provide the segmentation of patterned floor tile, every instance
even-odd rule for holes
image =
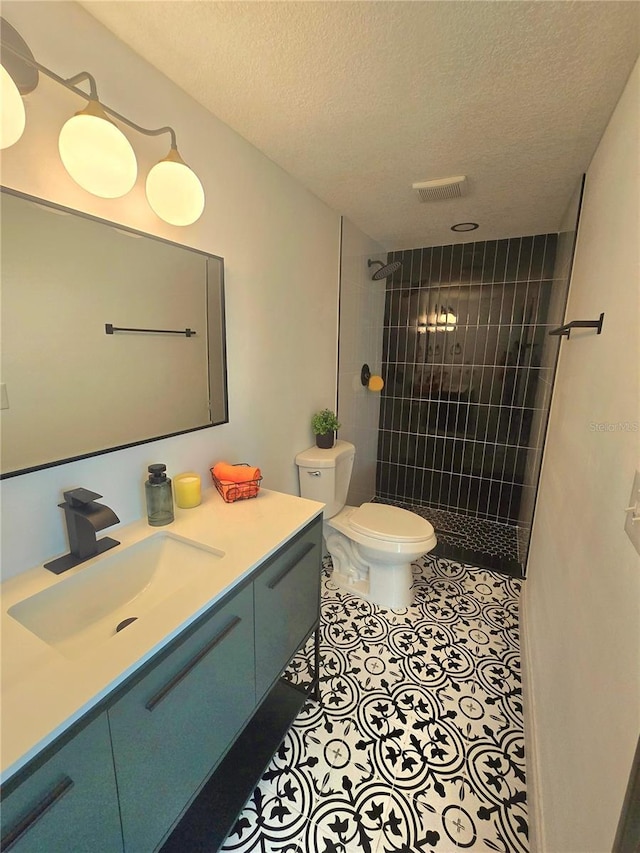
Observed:
[[[342,779],[339,788],[321,802],[314,812],[308,826],[307,842],[310,850],[316,850],[331,853],[346,849],[368,853],[375,853],[381,835],[384,831],[384,817],[388,803],[393,791],[391,786],[378,780],[355,785],[346,774]]]
[[[300,813],[285,806],[276,798],[265,796],[261,786],[257,786],[221,849],[223,851],[234,851],[234,853],[290,853],[309,853],[304,844],[305,820]]]
[[[468,823],[465,833],[476,838],[471,845],[473,851],[497,851],[501,853],[528,853],[528,828],[525,785],[509,770],[509,764],[498,750],[483,749],[470,759],[472,765],[465,783],[465,790],[462,805],[468,817]]]
[[[348,777],[353,784],[358,785],[378,780],[392,786],[395,775],[395,753],[399,752],[402,733],[394,731],[390,726],[383,726],[377,737],[366,731],[365,724],[369,714],[365,708],[355,719],[345,718],[330,721],[328,726],[320,722],[321,712],[316,704],[316,709],[305,715],[301,714],[290,731],[289,737],[298,738],[306,756],[314,762],[312,774],[314,782],[313,786],[317,800],[342,788],[344,776]]]
[[[523,727],[522,716],[518,717],[511,713],[511,707],[505,708],[500,700],[493,695],[489,694],[474,680],[461,685],[460,693],[455,695],[454,706],[458,712],[457,717],[458,725],[465,739],[466,749],[477,740],[486,736],[488,730],[497,737],[508,731],[517,731],[521,732]]]
[[[267,853],[452,853],[460,850],[527,853],[526,786],[517,604],[522,583],[495,573],[428,555],[413,565],[415,602],[403,610],[386,610],[338,588],[331,580],[329,561],[323,580],[320,689],[322,703],[308,700],[287,734],[222,850]],[[310,680],[314,648],[311,640],[289,667],[288,676],[293,681]]]
[[[412,797],[411,804],[426,825],[430,826],[432,833],[436,832],[439,837],[433,849],[447,853],[453,853],[458,850],[456,834],[451,832],[446,819],[447,814],[460,808],[462,800],[464,780],[462,777],[453,787],[448,788],[444,795],[429,788]]]
[[[493,848],[485,846],[485,841],[478,829],[478,818],[472,814],[469,803],[461,802],[447,806],[441,816],[445,836],[448,842],[453,845],[453,849],[458,853],[462,849],[470,849],[474,851],[485,851]]]
[[[477,617],[461,619],[455,626],[454,631],[456,640],[466,646],[476,659],[489,655],[500,658],[510,652],[519,650],[519,639],[517,631],[501,628],[497,628],[485,619],[482,613]]]
[[[444,833],[441,815],[437,810],[429,808],[425,803],[405,792],[395,789],[388,801],[383,820],[383,827],[379,837],[376,853],[426,853],[431,850],[440,853],[449,853],[452,849],[448,843]]]

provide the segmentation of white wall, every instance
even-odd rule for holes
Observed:
[[[207,198],[206,210],[197,224],[181,229],[162,223],[149,209],[143,193],[147,168],[167,153],[169,140],[129,135],[138,157],[140,175],[134,190],[123,199],[103,200],[84,192],[67,176],[57,156],[57,133],[67,117],[84,103],[46,78],[27,99],[27,129],[22,140],[3,152],[2,181],[7,186],[225,257],[230,424],[6,480],[2,484],[2,572],[6,578],[67,550],[62,514],[57,507],[63,489],[80,485],[99,492],[125,523],[144,515],[143,480],[148,462],[165,462],[173,473],[193,468],[205,477],[215,460],[249,461],[262,467],[265,487],[296,493],[298,484],[293,455],[313,442],[309,421],[313,412],[336,399],[339,250],[339,216],[130,50],[74,3],[4,2],[2,14],[24,37],[37,59],[64,77],[86,69],[95,75],[103,101],[145,127],[175,126],[181,153],[203,181]]]
[[[385,281],[372,281],[367,259],[387,260],[381,246],[369,238],[347,219],[343,217],[341,248],[340,323],[338,415],[341,425],[338,438],[353,442],[356,447],[356,455],[348,498],[349,505],[359,505],[371,499],[375,494],[380,394],[369,390],[362,385],[360,377],[362,365],[367,363],[373,374],[381,374],[383,325],[385,300]]]
[[[535,835],[535,848],[542,853],[604,853],[611,850],[637,739],[640,720],[640,559],[624,532],[625,512],[638,459],[638,432],[618,428],[598,432],[591,424],[637,424],[639,420],[639,197],[639,140],[640,66],[636,66],[588,170],[566,320],[596,318],[605,311],[604,329],[600,337],[590,330],[576,332],[562,342],[529,557],[529,570],[522,602],[528,690],[529,742],[529,788]]]
[[[526,559],[536,498],[536,490],[541,464],[548,418],[549,405],[553,389],[556,364],[562,338],[548,335],[544,337],[541,350],[535,401],[530,433],[530,448],[527,452],[524,475],[524,485],[519,515],[518,533],[521,545],[521,559]],[[545,323],[550,327],[561,326],[564,322],[582,189],[582,177],[565,211],[559,230],[553,274],[553,279]]]

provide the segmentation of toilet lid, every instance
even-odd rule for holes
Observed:
[[[375,503],[364,503],[354,511],[349,520],[352,527],[356,530],[371,537],[402,542],[414,542],[430,538],[435,534],[432,525],[425,519],[412,512],[397,507]]]

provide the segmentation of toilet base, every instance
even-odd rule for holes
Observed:
[[[411,564],[398,567],[379,566],[369,571],[369,577],[362,580],[355,580],[335,570],[331,576],[334,583],[342,590],[347,593],[356,595],[378,606],[390,609],[404,609],[412,605],[414,600],[414,595],[411,588],[412,576]]]
[[[412,605],[414,598],[412,587],[413,575],[410,561],[403,555],[382,554],[352,541],[345,535],[337,531],[325,522],[323,529],[326,547],[332,559],[333,567],[332,579],[338,587],[348,593],[357,595],[379,606],[390,609],[402,609]]]
[[[333,573],[331,575],[331,580],[344,592],[357,595],[369,601],[369,585],[368,580],[360,581],[353,581],[334,569]]]

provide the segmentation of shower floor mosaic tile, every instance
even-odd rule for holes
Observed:
[[[321,703],[308,700],[274,756],[222,848],[237,853],[417,853],[424,851],[528,853],[528,834],[518,620],[518,603],[521,581],[426,554],[414,567],[415,604],[403,610],[386,610],[338,589],[331,579],[327,560],[323,581],[321,641]],[[309,676],[310,649],[294,660],[288,672],[291,680],[303,683]]]

